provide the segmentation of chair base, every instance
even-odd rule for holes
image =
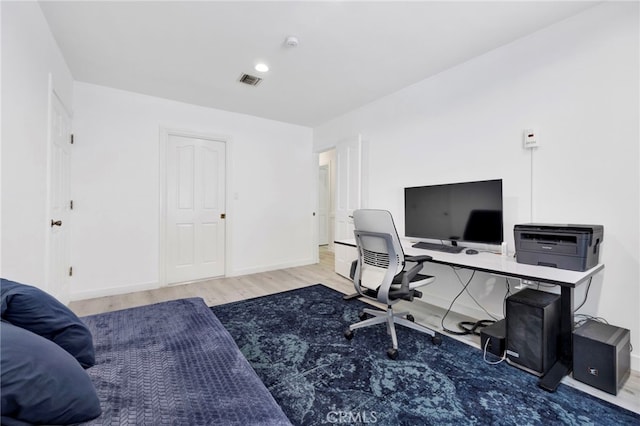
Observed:
[[[395,323],[415,330],[430,335],[434,344],[440,344],[441,338],[435,334],[436,332],[424,326],[415,323],[412,316],[407,312],[402,312],[396,313],[390,305],[386,311],[364,308],[361,319],[364,313],[374,316],[372,317],[351,325],[345,332],[345,337],[349,339],[353,336],[353,331],[359,328],[367,327],[378,324],[386,323],[388,332],[391,336],[393,346],[388,352],[389,357],[393,359],[397,358],[398,344],[395,327]]]

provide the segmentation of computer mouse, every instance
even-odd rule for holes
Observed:
[[[480,253],[477,250],[473,249],[468,249],[464,252],[469,255],[474,255]]]

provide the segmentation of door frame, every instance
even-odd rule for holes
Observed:
[[[351,238],[351,233],[347,236],[342,236],[341,232],[345,226],[352,229],[353,225],[352,213],[354,209],[366,208],[368,205],[368,198],[366,195],[367,182],[366,177],[367,172],[366,151],[366,147],[361,134],[341,139],[335,145],[336,155],[335,214],[334,237],[340,239],[347,238]],[[358,185],[356,189],[356,206],[350,206],[351,187],[349,179],[349,175],[343,177],[341,159],[345,159],[344,154],[349,154],[351,146],[355,144],[357,148]],[[346,191],[345,194],[347,205],[343,206],[341,204],[342,191]],[[340,227],[340,221],[343,221],[344,226]],[[351,165],[348,161],[346,165]],[[345,186],[345,177],[347,178]]]
[[[166,258],[167,246],[166,225],[167,227],[167,208],[166,203],[167,181],[166,177],[169,142],[170,136],[174,136],[208,140],[225,143],[225,207],[226,217],[224,221],[225,232],[224,251],[225,255],[224,274],[222,277],[228,276],[232,262],[229,247],[231,247],[232,236],[230,230],[232,228],[233,214],[232,207],[229,202],[230,177],[231,177],[229,165],[231,161],[232,142],[231,137],[224,135],[193,131],[160,126],[159,133],[159,226],[159,252],[158,256],[159,278],[159,286],[164,287],[168,286],[166,270],[167,264]]]
[[[367,208],[369,204],[369,196],[368,189],[369,181],[368,177],[369,155],[369,143],[360,132],[340,138],[336,138],[335,142],[314,150],[314,184],[316,212],[318,208],[319,177],[317,172],[319,165],[319,158],[321,153],[332,150],[336,150],[335,176],[336,180],[334,183],[336,193],[333,194],[334,212],[333,224],[334,238],[335,240],[338,229],[336,222],[338,215],[338,199],[339,195],[337,189],[340,184],[338,181],[339,177],[337,159],[337,152],[340,146],[351,142],[358,141],[360,145],[360,189],[359,187],[360,208]],[[313,250],[315,250],[316,262],[318,261],[318,255],[319,227],[318,220],[314,220],[313,231],[314,237],[312,243]]]

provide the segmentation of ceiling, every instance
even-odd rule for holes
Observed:
[[[75,80],[154,96],[306,126],[314,127],[342,114],[582,11],[599,3],[590,1],[505,1],[440,1],[403,2],[357,1],[283,2],[261,1],[198,1],[192,2],[142,1],[106,2],[88,1],[40,1],[41,7]],[[249,86],[238,81],[243,72],[264,78],[258,86]],[[254,71],[254,65],[260,61],[267,63],[271,69],[265,73]],[[286,36],[298,37],[299,45],[294,48],[285,46]]]

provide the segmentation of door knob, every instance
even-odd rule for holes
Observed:
[[[51,227],[56,226],[62,226],[62,221],[60,220],[54,221],[52,218],[51,223]]]

